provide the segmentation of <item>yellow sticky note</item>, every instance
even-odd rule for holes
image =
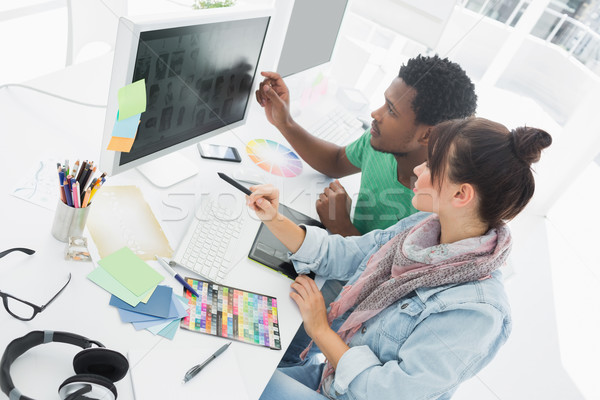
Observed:
[[[107,150],[123,152],[127,153],[130,152],[134,142],[134,138],[128,138],[118,137],[112,136],[107,149]]]
[[[118,96],[119,110],[118,121],[123,120],[146,111],[146,93],[145,78],[125,86],[118,90]]]

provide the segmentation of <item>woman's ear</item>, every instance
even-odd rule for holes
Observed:
[[[476,193],[474,188],[471,184],[467,183],[459,184],[454,193],[452,201],[455,207],[464,207],[474,202],[476,197]]]

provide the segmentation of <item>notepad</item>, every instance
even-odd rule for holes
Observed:
[[[186,384],[182,384],[183,377],[189,368],[202,362],[217,350],[225,341],[214,342],[211,346],[196,345],[192,347],[169,341],[163,341],[151,349],[132,348],[128,353],[132,383],[136,400],[159,399],[232,399],[241,400],[248,399],[235,352],[235,347],[231,346]]]

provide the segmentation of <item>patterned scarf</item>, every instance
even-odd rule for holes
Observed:
[[[356,305],[353,311],[337,332],[347,344],[364,322],[372,318],[407,294],[420,287],[435,287],[447,284],[463,283],[488,278],[492,272],[501,266],[507,258],[511,247],[511,239],[509,230],[504,224],[498,229],[491,229],[483,236],[465,239],[454,243],[439,244],[441,229],[438,216],[434,214],[412,228],[400,233],[388,242],[370,258],[364,271],[353,285],[345,286],[337,301],[331,303],[328,319],[329,324]],[[335,371],[328,361],[322,376],[322,381]],[[300,356],[304,359],[312,345],[312,341]]]

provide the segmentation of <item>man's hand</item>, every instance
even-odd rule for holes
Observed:
[[[319,198],[316,203],[316,209],[322,223],[332,234],[339,234],[343,236],[352,236],[361,235],[353,225],[350,219],[350,213],[352,200],[338,180],[336,180],[324,189],[323,193],[319,195]]]
[[[289,90],[280,75],[274,72],[260,72],[266,78],[260,83],[259,88],[256,92],[256,98],[258,102],[265,110],[265,115],[270,123],[277,127],[281,126],[287,123],[291,118],[289,109],[290,99]]]
[[[312,279],[305,275],[299,275],[290,287],[295,290],[290,293],[290,297],[295,301],[299,308],[303,321],[306,333],[313,339],[319,335],[330,329],[327,319],[327,313],[323,297],[318,287]]]

